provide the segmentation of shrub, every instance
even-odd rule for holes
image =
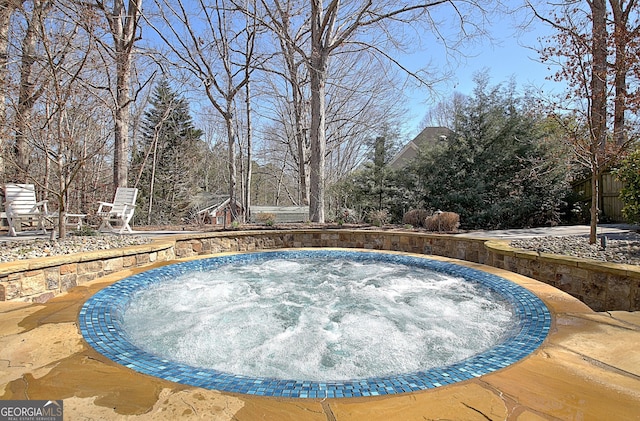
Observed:
[[[389,211],[385,209],[377,210],[368,212],[368,219],[370,223],[376,226],[381,226],[387,224],[390,218]]]
[[[620,193],[620,197],[623,203],[622,213],[626,221],[630,223],[636,223],[640,222],[640,148],[632,153],[624,160],[619,168],[614,172],[617,177],[624,185]]]
[[[403,221],[402,219],[403,224],[408,224],[414,227],[423,227],[425,219],[429,216],[429,212],[424,209],[413,209],[406,212],[403,216]]]
[[[357,223],[359,220],[359,218],[356,211],[352,209],[344,208],[337,212],[335,219],[335,222],[341,225],[344,223]]]
[[[274,225],[276,219],[276,215],[273,213],[258,213],[256,216],[256,221],[265,225],[270,226]]]
[[[79,229],[71,231],[69,234],[75,236],[97,236],[101,233],[95,230],[90,226],[85,224]]]
[[[571,151],[564,146],[562,129],[534,107],[529,95],[519,93],[514,84],[508,83],[491,86],[487,74],[480,74],[475,79],[476,85],[472,96],[451,102],[452,133],[443,140],[424,146],[415,160],[397,173],[398,177],[395,202],[433,209],[443,209],[458,213],[463,227],[470,229],[494,229],[515,228],[559,222],[559,210],[570,187],[568,182],[571,175],[567,168]]]
[[[425,227],[428,231],[436,231],[440,232],[443,231],[447,232],[456,231],[460,224],[460,218],[459,214],[452,212],[437,212],[432,215],[426,218],[424,223]]]

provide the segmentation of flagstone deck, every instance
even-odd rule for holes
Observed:
[[[218,392],[174,383],[134,372],[107,359],[89,347],[80,335],[77,320],[80,307],[95,292],[116,281],[146,268],[166,264],[160,261],[143,268],[124,269],[74,287],[44,303],[0,302],[0,399],[64,399],[64,419],[102,419],[160,420],[191,419],[224,420],[396,420],[447,419],[462,420],[640,420],[640,312],[619,312],[597,313],[576,299],[553,287],[523,276],[497,268],[458,260],[454,262],[500,275],[532,291],[544,301],[553,315],[551,332],[541,347],[528,357],[504,369],[470,380],[426,391],[381,397],[337,399],[291,399],[258,397]]]

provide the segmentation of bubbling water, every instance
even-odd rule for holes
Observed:
[[[464,279],[417,267],[372,261],[361,262],[342,258],[323,257],[289,260],[279,259],[225,265],[208,272],[194,272],[156,284],[135,294],[123,317],[124,329],[132,344],[159,356],[196,367],[212,368],[224,372],[255,377],[325,381],[375,377],[414,372],[455,363],[491,348],[509,336],[514,317],[511,306],[488,289]]]

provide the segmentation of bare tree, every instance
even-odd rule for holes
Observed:
[[[342,3],[336,0],[331,1],[325,6],[322,1],[316,0],[311,2],[310,20],[311,32],[310,53],[307,57],[307,63],[310,74],[311,86],[311,117],[310,140],[311,144],[310,173],[311,190],[310,201],[310,219],[316,222],[324,222],[324,176],[326,145],[326,124],[325,101],[327,73],[330,57],[343,47],[355,44],[359,50],[368,45],[370,50],[377,51],[371,43],[356,42],[356,33],[383,31],[387,34],[393,34],[389,29],[391,24],[405,24],[411,22],[419,22],[428,23],[432,22],[428,12],[442,5],[450,5],[452,9],[452,16],[460,20],[460,28],[465,27],[467,16],[459,10],[466,4],[476,9],[476,13],[482,14],[483,10],[475,2],[438,1],[416,4],[399,4],[395,2],[380,2],[376,3],[368,1],[342,6]]]
[[[245,174],[244,181],[244,187],[243,202],[245,210],[244,218],[246,220],[250,218],[251,198],[252,171],[253,147],[253,135],[252,112],[251,102],[252,102],[251,84],[250,79],[245,86],[245,118],[246,128],[245,132],[246,144],[245,151],[246,149],[246,170],[241,172]],[[246,68],[245,71],[250,72],[250,68]],[[251,75],[247,75],[248,80]]]
[[[295,168],[291,167],[290,151],[287,145],[282,143],[275,144],[257,151],[257,155],[261,158],[260,161],[268,163],[261,165],[253,164],[257,167],[254,170],[254,181],[252,189],[253,202],[257,205],[273,205],[277,206],[298,205],[296,190],[297,182],[295,174]],[[277,146],[275,149],[273,145]]]
[[[308,107],[309,99],[305,91],[309,81],[307,75],[303,71],[306,64],[298,49],[308,41],[309,33],[307,26],[295,27],[293,21],[304,19],[305,5],[292,1],[274,1],[273,6],[266,0],[261,1],[267,20],[266,24],[276,36],[280,51],[279,56],[283,62],[285,71],[281,72],[273,68],[267,69],[269,73],[279,74],[288,84],[290,97],[290,111],[293,129],[294,151],[292,158],[297,162],[298,182],[298,202],[304,205],[309,205],[309,188],[308,160],[309,150],[308,127]]]
[[[253,99],[251,78],[251,74],[254,69],[249,66],[244,67],[245,76],[247,81],[244,87],[244,130],[240,132],[241,127],[238,129],[241,134],[238,137],[240,141],[239,147],[240,153],[240,167],[242,200],[244,207],[244,212],[242,216],[242,223],[250,219],[251,207],[251,192],[253,165],[253,134],[254,132],[252,103]],[[253,28],[254,32],[258,28],[256,15],[245,14],[246,26]],[[245,40],[246,44],[245,51],[253,51],[255,42],[255,34],[254,37],[247,37]],[[255,10],[256,4],[254,0],[252,2],[252,10]],[[247,151],[244,157],[243,151]],[[241,119],[236,119],[240,123]]]
[[[600,210],[600,177],[621,155],[631,142],[627,135],[625,116],[627,108],[632,102],[626,91],[626,78],[632,69],[637,68],[638,53],[631,54],[637,61],[631,61],[626,46],[621,45],[621,39],[628,43],[630,34],[625,18],[618,16],[624,9],[628,14],[636,1],[628,3],[629,9],[616,3],[613,24],[608,21],[607,0],[567,1],[554,10],[553,17],[547,17],[533,5],[528,3],[537,18],[552,26],[556,31],[553,43],[540,50],[543,61],[561,64],[561,68],[554,76],[556,80],[567,81],[569,88],[562,101],[552,103],[552,110],[564,129],[577,160],[591,172],[591,200],[590,243],[595,244]],[[613,114],[613,137],[608,129]],[[611,92],[616,93],[611,101]],[[636,39],[639,33],[635,30]],[[611,35],[617,31],[619,35]],[[610,78],[610,72],[615,76]],[[613,113],[610,112],[613,103]]]
[[[325,222],[324,204],[325,162],[327,150],[326,127],[326,85],[330,67],[330,59],[338,53],[343,54],[365,50],[383,57],[388,60],[395,61],[386,52],[384,47],[398,48],[401,43],[401,32],[395,34],[394,28],[401,27],[409,23],[421,26],[421,30],[436,31],[430,12],[446,5],[450,7],[450,18],[456,18],[461,35],[468,38],[472,36],[471,30],[467,27],[470,14],[466,8],[472,9],[480,20],[484,17],[484,11],[480,6],[481,2],[469,1],[435,1],[424,3],[400,3],[389,1],[378,2],[362,1],[343,3],[337,0],[327,1],[313,0],[305,8],[305,14],[309,19],[298,20],[300,28],[309,28],[310,37],[302,45],[290,35],[300,31],[284,30],[281,23],[274,17],[266,25],[278,35],[286,37],[283,43],[295,49],[303,58],[309,74],[311,95],[310,102],[311,121],[309,133],[310,137],[310,219],[315,222]],[[263,2],[265,9],[289,10],[281,0],[273,0],[269,2]],[[376,37],[382,33],[384,37]]]
[[[65,219],[70,197],[78,197],[71,193],[75,179],[84,165],[98,153],[104,144],[103,137],[93,135],[105,132],[96,128],[96,122],[102,120],[103,108],[96,104],[97,96],[85,83],[100,73],[100,68],[95,66],[95,39],[92,32],[95,24],[92,13],[86,8],[65,0],[53,2],[41,2],[25,3],[12,26],[13,53],[17,59],[11,60],[13,73],[18,75],[19,81],[12,98],[15,133],[15,154],[5,155],[18,171],[11,178],[16,181],[25,180],[38,184],[40,198],[56,197],[50,209],[58,211],[59,217],[58,231],[61,237],[65,236]]]
[[[390,63],[379,60],[363,51],[359,53],[355,52],[348,55],[338,55],[334,59],[330,76],[327,80],[327,92],[328,96],[326,129],[327,149],[327,165],[328,173],[326,180],[329,185],[338,181],[362,163],[373,144],[371,140],[381,135],[385,128],[399,126],[403,115],[406,115],[402,92],[396,88],[401,85],[399,71]]]
[[[206,153],[210,156],[221,157],[227,155],[226,147],[227,145],[224,123],[219,121],[220,119],[211,118],[212,115],[220,116],[217,112],[205,106],[200,112],[200,122],[199,127],[203,128],[203,139],[207,149]],[[228,168],[224,159],[206,159],[204,164],[202,184],[205,197],[218,196],[222,195],[223,189],[221,186],[226,186],[227,183],[229,178],[227,174]],[[201,204],[203,205],[210,205],[209,201]],[[227,187],[224,187],[225,192]]]
[[[251,67],[255,42],[256,28],[246,21],[244,15],[238,12],[236,7],[226,0],[213,0],[210,4],[202,0],[195,4],[186,4],[183,0],[169,1],[156,0],[159,17],[157,21],[148,16],[147,21],[163,41],[170,52],[163,57],[179,69],[183,69],[200,82],[210,103],[224,120],[227,136],[229,176],[228,194],[232,204],[233,218],[237,217],[236,210],[233,206],[236,200],[237,178],[236,146],[237,142],[235,106],[235,99],[249,81],[250,73],[246,70]]]
[[[26,28],[22,40],[21,49],[19,90],[15,113],[15,162],[18,172],[17,176],[23,181],[27,181],[29,177],[30,152],[28,146],[29,128],[31,123],[33,108],[40,96],[45,92],[46,75],[41,71],[42,59],[39,49],[43,36],[43,28],[42,23],[51,7],[53,2],[37,0],[33,0],[31,9],[23,8],[26,22]]]
[[[384,125],[395,126],[401,119],[403,108],[402,93],[396,88],[400,84],[398,72],[391,64],[378,60],[365,52],[335,56],[327,82],[327,111],[326,132],[327,136],[326,181],[329,186],[359,165],[371,146],[371,139],[376,137]],[[288,174],[282,180],[292,178],[297,180],[298,188],[292,203],[306,205],[300,190],[301,166],[308,156],[308,143],[309,97],[308,82],[301,84],[292,84],[287,72],[278,73],[276,69],[285,55],[281,54],[269,66],[261,83],[263,92],[271,94],[263,102],[263,115],[273,122],[264,128],[261,138],[273,152],[267,155],[280,171]],[[297,107],[291,93],[292,89],[300,93],[300,103],[305,107]],[[301,143],[304,151],[301,158],[299,152]],[[274,78],[274,73],[280,77]],[[298,77],[297,82],[303,81]]]
[[[433,126],[452,128],[454,125],[455,110],[460,108],[465,98],[463,94],[459,92],[454,92],[451,96],[443,101],[438,102],[437,104],[427,111],[420,123],[420,129]]]
[[[142,0],[113,0],[109,5],[101,0],[95,0],[94,4],[103,14],[108,24],[111,35],[113,39],[112,56],[116,69],[115,93],[114,102],[114,149],[113,176],[114,188],[127,186],[128,172],[128,155],[130,120],[131,91],[132,89],[131,74],[134,57],[133,56],[135,43],[140,39],[139,27],[142,9]]]
[[[625,144],[628,139],[628,132],[626,115],[628,110],[636,114],[640,108],[640,93],[637,84],[640,73],[640,8],[636,0],[609,0],[613,19],[613,39],[615,55],[612,65],[615,92],[613,126],[613,133],[614,141],[619,145]],[[635,79],[634,88],[629,89],[628,85],[631,78]]]
[[[1,0],[0,3],[0,183],[4,178],[6,170],[6,166],[5,157],[7,153],[6,148],[6,141],[10,135],[10,131],[7,112],[7,98],[9,87],[9,52],[10,40],[9,38],[11,17],[20,5],[20,1],[12,0]]]
[[[45,176],[44,185],[55,197],[58,216],[58,231],[60,239],[66,237],[66,222],[71,190],[76,178],[85,164],[102,150],[106,141],[106,136],[93,136],[96,132],[92,130],[96,116],[96,95],[84,82],[97,73],[94,58],[95,44],[93,16],[89,9],[76,7],[70,3],[59,1],[53,5],[49,19],[39,21],[43,55],[42,68],[47,77],[45,88],[42,120],[42,126],[37,132],[41,135],[34,139],[32,144],[41,151],[52,167],[51,184]]]
[[[148,161],[150,160],[151,172],[149,179],[148,193],[147,222],[149,226],[152,222],[154,196],[155,192],[156,172],[159,157],[158,150],[161,131],[162,131],[173,111],[175,111],[175,101],[177,98],[172,97],[168,103],[163,103],[164,108],[158,110],[161,114],[154,114],[153,127],[149,127],[146,136],[150,137],[147,150],[140,154],[142,157],[140,161],[133,188],[139,188],[139,184]],[[135,156],[138,151],[134,149],[134,168],[136,158]]]

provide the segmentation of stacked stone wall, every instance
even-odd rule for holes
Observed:
[[[399,231],[352,230],[345,229],[332,230],[297,230],[235,231],[185,234],[157,241],[149,245],[128,247],[124,249],[37,259],[0,264],[0,301],[11,300],[43,301],[70,288],[121,270],[146,266],[152,263],[225,252],[246,252],[272,249],[318,247],[374,249],[442,256],[489,265],[518,273],[549,284],[578,298],[596,311],[640,310],[640,268],[636,266],[612,264],[562,256],[540,254],[511,248],[506,241],[470,238],[453,235],[444,235]]]
[[[109,274],[127,269],[145,266],[155,262],[167,261],[175,259],[174,241],[157,241],[152,244],[128,247],[121,249],[108,250],[59,256],[54,256],[4,263],[0,263],[0,301],[19,300],[24,300],[36,302],[43,302],[76,286],[84,284]]]

